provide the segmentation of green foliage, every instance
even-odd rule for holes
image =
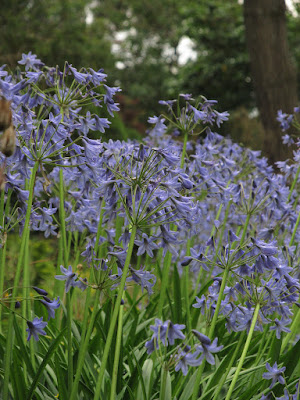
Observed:
[[[249,108],[254,106],[250,73],[249,59],[246,46],[242,6],[235,0],[224,1],[220,0],[212,0],[201,2],[191,0],[183,3],[180,11],[183,19],[183,34],[194,40],[194,49],[197,53],[197,60],[189,63],[181,69],[179,74],[183,88],[188,92],[203,93],[209,98],[217,98],[222,109],[234,109],[242,105]]]
[[[21,1],[16,0],[10,1],[4,0],[1,4],[1,12],[0,21],[2,28],[2,37],[0,43],[0,62],[14,66],[21,57],[21,53],[27,53],[31,51],[36,54],[48,65],[57,64],[62,68],[66,59],[78,68],[87,65],[98,69],[100,64],[102,68],[113,68],[114,58],[111,52],[111,43],[105,35],[105,21],[98,21],[92,27],[86,23],[86,2],[82,0],[56,0],[49,2],[43,0]]]

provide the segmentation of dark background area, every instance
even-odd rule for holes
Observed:
[[[266,127],[258,116],[263,114],[257,93],[263,83],[254,84],[255,71],[251,67],[251,53],[249,43],[251,28],[245,22],[245,15],[263,14],[264,26],[270,21],[269,29],[275,29],[275,35],[281,35],[276,40],[279,57],[283,50],[280,40],[287,41],[290,60],[295,70],[296,81],[292,84],[299,99],[300,59],[300,42],[299,5],[295,2],[293,11],[284,8],[285,0],[262,0],[252,2],[252,10],[246,10],[249,0],[242,4],[236,0],[184,0],[147,1],[135,0],[105,0],[88,2],[81,0],[2,0],[1,5],[0,25],[1,29],[0,52],[0,63],[15,68],[23,53],[34,52],[47,66],[59,65],[62,69],[66,59],[78,69],[82,67],[103,68],[108,75],[108,84],[120,86],[123,90],[118,99],[122,110],[114,119],[112,127],[103,139],[114,138],[136,138],[146,133],[148,116],[157,115],[162,111],[157,100],[176,98],[179,93],[192,93],[195,97],[201,94],[210,99],[218,99],[218,111],[228,110],[231,115],[230,121],[223,126],[220,133],[231,135],[235,141],[241,142],[254,149],[263,149],[266,144]],[[285,71],[279,71],[270,77],[271,86],[284,80]],[[268,50],[259,48],[260,38],[253,39],[257,41],[256,51],[261,52],[262,66],[266,61]],[[279,97],[279,106],[286,112],[292,112],[285,99]],[[265,110],[267,120],[276,120],[274,113]],[[266,47],[272,41],[269,33],[264,39]],[[271,135],[280,135],[273,124]],[[188,41],[191,46],[183,48]],[[274,160],[282,155],[276,154]]]

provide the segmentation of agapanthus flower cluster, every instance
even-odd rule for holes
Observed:
[[[284,255],[280,255],[276,242],[267,242],[253,238],[242,245],[238,244],[239,238],[231,233],[233,241],[223,248],[215,261],[205,256],[197,261],[200,265],[204,263],[206,267],[209,266],[214,275],[213,282],[208,290],[208,294],[196,299],[193,307],[198,308],[208,319],[212,318],[218,300],[222,279],[219,272],[229,269],[229,276],[224,292],[225,296],[221,304],[220,314],[225,317],[225,323],[229,332],[236,331],[249,330],[256,304],[260,304],[260,315],[255,329],[262,330],[264,325],[270,325],[270,330],[275,330],[277,338],[280,338],[282,332],[290,332],[288,326],[291,321],[293,303],[297,304],[300,291],[300,282],[290,274],[294,270],[289,267]],[[185,257],[184,265],[191,261],[193,257]]]
[[[25,180],[30,177],[31,170],[36,162],[39,166],[39,173],[35,187],[35,193],[42,197],[43,193],[50,195],[53,182],[50,173],[55,165],[70,167],[74,165],[73,158],[77,158],[77,152],[80,148],[78,159],[83,152],[90,161],[89,152],[90,140],[87,135],[92,131],[98,131],[103,133],[110,123],[107,118],[101,118],[98,114],[93,115],[85,109],[88,105],[93,104],[100,108],[104,106],[111,115],[114,110],[118,111],[118,104],[114,102],[113,97],[119,88],[113,88],[106,85],[106,74],[101,70],[95,71],[91,68],[78,71],[71,64],[66,63],[62,72],[58,67],[48,68],[35,56],[30,53],[23,55],[20,65],[25,65],[25,71],[14,74],[9,73],[5,70],[5,66],[1,68],[0,85],[0,97],[3,104],[8,104],[12,113],[11,121],[17,132],[15,153],[6,160],[6,187],[15,191],[20,200],[19,213],[25,212],[24,205],[26,198]],[[53,205],[55,201],[52,197],[48,204],[44,202],[36,206],[32,216],[32,229],[44,231],[46,237],[57,232],[51,216],[55,211]],[[75,145],[79,142],[83,143],[79,148]]]
[[[166,133],[170,132],[177,137],[179,133],[197,135],[203,132],[208,127],[215,125],[219,127],[223,122],[228,120],[229,112],[218,112],[215,108],[217,101],[215,100],[208,100],[203,96],[198,100],[193,99],[191,94],[180,94],[177,100],[159,101],[160,104],[167,107],[167,115],[162,114],[158,117],[155,116],[148,119],[148,122],[155,125],[149,134],[152,137],[161,137]],[[166,120],[169,126],[165,124]]]
[[[174,349],[169,362],[170,366],[175,365],[175,371],[182,371],[183,375],[187,375],[188,371],[188,366],[199,366],[205,359],[211,366],[215,364],[214,354],[222,350],[223,346],[217,346],[218,339],[216,338],[212,341],[205,335],[195,330],[191,330],[197,342],[192,346],[183,342]],[[157,351],[160,355],[162,351],[161,346],[166,347],[174,345],[176,339],[183,341],[186,337],[181,330],[185,329],[185,325],[181,324],[174,324],[169,320],[164,322],[159,319],[155,319],[155,325],[150,326],[150,329],[154,332],[150,341],[147,341],[145,345],[148,355],[155,351]]]
[[[23,56],[20,65],[25,65],[25,71],[10,75],[3,67],[0,71],[0,97],[10,103],[13,124],[17,132],[16,152],[5,160],[6,190],[14,193],[19,199],[19,207],[7,217],[5,229],[18,226],[22,230],[28,193],[25,183],[37,162],[39,167],[35,187],[30,229],[44,233],[45,237],[58,235],[59,227],[57,215],[59,206],[58,189],[62,170],[65,192],[64,205],[67,231],[79,233],[84,244],[80,250],[85,265],[94,268],[101,276],[102,281],[88,282],[78,277],[71,266],[61,266],[62,274],[55,277],[65,282],[65,291],[69,292],[72,287],[117,288],[122,276],[133,225],[137,228],[134,244],[139,265],[131,261],[126,280],[128,286],[134,282],[150,294],[156,291],[154,265],[161,250],[163,259],[169,251],[181,274],[185,268],[189,270],[191,283],[196,295],[201,287],[199,272],[212,279],[212,284],[204,294],[196,298],[194,306],[210,322],[213,317],[222,281],[222,274],[226,268],[230,269],[220,310],[228,331],[240,331],[249,329],[255,304],[260,303],[260,312],[256,330],[268,324],[279,338],[283,332],[288,332],[292,316],[292,305],[296,303],[299,293],[299,269],[296,265],[300,250],[290,243],[300,241],[299,229],[294,232],[299,211],[295,191],[291,194],[288,184],[297,171],[287,164],[281,165],[282,174],[276,174],[259,152],[250,151],[211,130],[228,119],[228,113],[215,111],[216,101],[203,98],[197,101],[190,95],[180,95],[178,100],[161,102],[168,112],[148,120],[154,127],[142,143],[114,141],[103,142],[90,136],[90,132],[103,133],[110,124],[109,120],[87,110],[89,104],[106,109],[111,116],[119,108],[113,97],[120,89],[106,86],[106,76],[102,70],[95,71],[90,68],[78,71],[66,62],[64,69],[46,67],[38,58],[30,53]],[[176,368],[186,373],[186,365],[200,364],[204,356],[208,362],[213,361],[209,354],[218,347],[216,342],[207,341],[190,348],[188,342],[181,346],[176,357]],[[183,339],[176,324],[161,321],[157,325],[161,343],[172,345],[173,339]],[[43,302],[51,317],[55,304],[44,298]],[[44,321],[36,320],[31,327],[43,330]],[[177,138],[180,134],[187,135],[186,143]],[[155,341],[153,337],[147,347],[155,349]],[[241,233],[245,224],[249,223],[242,240]],[[115,222],[121,219],[121,226],[117,231]],[[105,255],[94,250],[100,247],[105,250]],[[296,166],[299,155],[296,151],[294,161]],[[289,118],[281,115],[282,122]],[[177,332],[170,336],[166,331]]]

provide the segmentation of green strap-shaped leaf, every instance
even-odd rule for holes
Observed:
[[[55,363],[54,362],[58,386],[59,396],[63,399],[67,398],[67,389],[65,381],[66,371],[61,365],[61,360],[57,354],[56,353],[54,357]]]
[[[27,400],[31,400],[32,397],[41,375],[43,371],[48,363],[50,359],[60,342],[66,330],[66,328],[65,327],[51,344],[49,347],[48,351],[44,357],[44,358],[40,366],[32,383],[27,396]]]
[[[14,315],[14,329],[16,336],[16,342],[18,345],[19,346],[22,358],[23,359],[25,363],[27,368],[30,375],[33,376],[35,372],[34,373],[34,368],[31,362],[31,361],[28,350],[24,344],[24,339],[22,335],[21,336],[20,328],[17,322],[16,323],[16,318]]]

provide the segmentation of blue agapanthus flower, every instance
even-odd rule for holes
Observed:
[[[60,305],[60,300],[59,296],[57,299],[50,300],[48,297],[44,296],[44,298],[39,301],[46,307],[46,308],[48,312],[48,319],[53,318],[55,318],[55,309],[58,309]]]
[[[46,333],[44,330],[48,323],[43,321],[43,317],[39,318],[35,317],[33,321],[27,321],[27,325],[28,327],[26,330],[28,333],[27,341],[29,341],[32,335],[36,341],[39,341],[39,339],[38,335],[46,335]]]
[[[169,320],[164,322],[159,319],[155,319],[155,325],[150,326],[150,329],[154,332],[152,336],[151,340],[146,342],[145,346],[147,349],[147,353],[150,354],[154,351],[155,348],[158,348],[160,341],[165,346],[172,345],[175,343],[175,339],[184,339],[185,335],[181,332],[186,326],[182,324],[174,324]]]
[[[269,363],[266,363],[266,370],[267,368],[268,372],[263,373],[262,377],[265,379],[272,379],[272,382],[270,386],[270,389],[278,382],[282,384],[283,385],[285,384],[285,380],[282,374],[283,374],[286,369],[286,367],[283,367],[279,369],[278,370],[277,363],[276,361],[272,367],[271,367]]]
[[[198,358],[199,352],[193,352],[195,353],[190,352],[190,346],[186,346],[180,353],[175,356],[176,362],[175,370],[176,372],[180,370],[181,370],[184,376],[186,376],[188,372],[188,366],[199,366],[202,362],[203,361]]]
[[[223,349],[223,345],[219,346],[217,346],[218,338],[215,338],[212,343],[211,340],[205,335],[193,329],[192,331],[193,333],[201,343],[201,345],[197,346],[197,350],[196,351],[197,355],[202,354],[199,358],[199,362],[201,362],[205,358],[208,363],[212,365],[215,365],[215,360],[213,355],[211,354],[218,352]]]
[[[67,269],[62,266],[60,266],[61,272],[64,274],[62,275],[55,275],[55,279],[60,280],[64,280],[66,281],[65,288],[66,294],[70,289],[72,287],[76,287],[76,280],[78,276],[77,274],[73,272],[71,264]]]

